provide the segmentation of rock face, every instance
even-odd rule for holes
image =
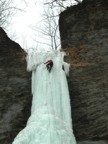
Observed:
[[[69,86],[72,105],[73,126],[74,130],[77,140],[90,139],[108,139],[108,0],[85,0],[80,4],[69,8],[65,11],[60,14],[59,24],[60,28],[61,42],[62,48],[70,48],[71,51],[70,58],[66,58],[71,62],[71,70],[69,80]]]
[[[32,98],[30,92],[30,73],[27,72],[26,69],[25,53],[24,52],[19,45],[8,38],[6,34],[2,28],[0,28],[0,144],[11,144],[13,140],[19,131],[25,127],[26,123],[27,120],[30,115],[31,101]]]

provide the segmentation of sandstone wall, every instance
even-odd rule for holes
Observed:
[[[31,99],[32,97],[30,93],[30,73],[27,72],[26,69],[25,53],[24,52],[19,45],[8,38],[6,34],[2,28],[0,28],[0,144],[11,144],[13,140],[19,131],[25,127],[26,123],[27,120],[30,115],[31,103]]]
[[[71,64],[71,68],[69,80],[69,85],[72,107],[73,125],[75,134],[78,140],[89,139],[108,139],[108,0],[84,0],[81,4],[69,8],[65,11],[61,13],[59,21],[61,41],[62,48],[70,48],[71,50],[70,58],[67,58]]]

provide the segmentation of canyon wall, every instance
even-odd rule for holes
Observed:
[[[71,65],[70,77],[68,77],[71,100],[72,109],[73,125],[74,131],[76,136],[78,140],[91,139],[95,140],[98,139],[108,139],[108,0],[84,0],[83,2],[75,6],[67,8],[65,11],[60,14],[59,22],[61,42],[62,48],[68,48],[71,52],[69,56],[67,56],[67,60]]]
[[[11,144],[13,140],[19,131],[25,127],[27,121],[29,116],[30,116],[31,102],[32,97],[31,94],[30,77],[31,74],[26,71],[26,65],[25,56],[26,54],[20,46],[15,42],[8,38],[7,34],[5,32],[1,27],[0,29],[0,144]]]

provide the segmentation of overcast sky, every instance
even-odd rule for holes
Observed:
[[[28,0],[28,1],[26,0],[27,3],[23,2],[25,1],[19,0],[15,0],[15,5],[17,5],[17,7],[25,11],[20,12],[22,11],[17,11],[17,14],[13,17],[11,19],[11,23],[8,28],[8,35],[14,40],[20,44],[22,48],[36,47],[37,44],[36,43],[34,40],[34,32],[31,27],[37,23],[39,23],[39,21],[41,21],[42,17],[41,19],[42,6],[39,5],[41,5],[40,1],[36,2],[36,0]]]
[[[20,11],[14,16],[11,19],[11,23],[8,28],[8,33],[9,37],[14,40],[20,44],[22,48],[26,49],[31,48],[38,48],[40,49],[44,47],[50,49],[50,46],[49,46],[45,44],[41,43],[43,41],[45,41],[39,34],[38,36],[38,32],[34,31],[33,27],[40,24],[42,25],[42,21],[43,17],[41,16],[43,12],[44,7],[43,3],[45,0],[15,0],[15,5],[19,8],[25,10],[21,12]],[[40,43],[37,43],[36,39],[40,39]],[[24,2],[26,1],[26,3]]]

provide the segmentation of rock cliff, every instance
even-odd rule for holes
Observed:
[[[26,69],[25,53],[21,47],[16,43],[8,38],[8,37],[2,28],[0,28],[0,144],[11,144],[13,140],[17,134],[21,129],[25,127],[26,123],[27,120],[30,114],[31,102],[30,85],[30,73],[27,72]]]
[[[72,107],[73,125],[75,134],[78,140],[97,139],[108,139],[108,0],[84,0],[82,3],[75,6],[69,8],[60,14],[59,24],[60,30],[61,42],[62,48],[68,48],[71,52],[70,57],[66,59],[71,63],[71,68],[69,81],[69,85]]]

